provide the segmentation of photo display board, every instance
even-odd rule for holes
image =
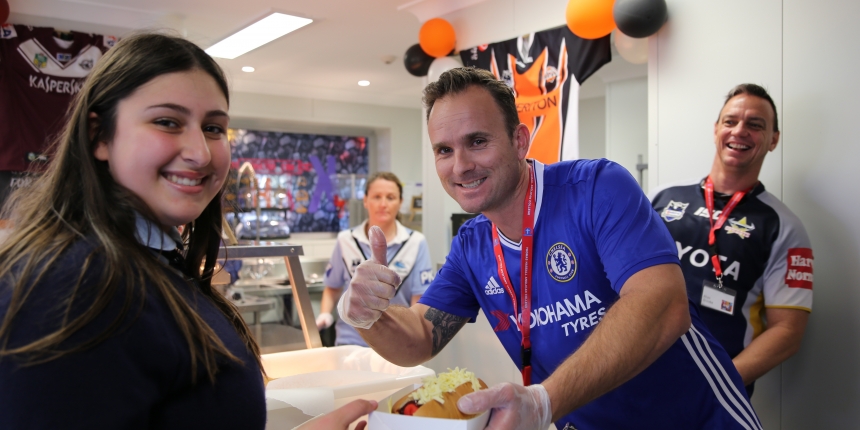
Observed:
[[[360,136],[343,136],[235,129],[230,129],[228,135],[231,147],[231,174],[225,194],[226,205],[239,213],[255,212],[255,201],[259,204],[261,211],[279,212],[285,217],[291,233],[302,232],[338,232],[348,223],[347,201],[351,198],[363,198],[363,184],[368,172],[368,138]],[[239,177],[239,168],[248,162],[256,175],[257,187],[255,191],[250,175],[245,172]]]

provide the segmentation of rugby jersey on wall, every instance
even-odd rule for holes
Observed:
[[[114,37],[75,32],[71,32],[71,40],[63,40],[55,36],[53,28],[7,24],[0,26],[0,171],[26,171],[35,163],[47,161],[46,148],[61,131],[64,124],[67,110],[74,96],[81,90],[84,80],[99,59],[117,41]]]
[[[572,33],[566,25],[500,42],[482,45],[461,51],[460,55],[464,65],[488,70],[514,90],[520,121],[528,126],[531,133],[531,146],[527,157],[546,163],[578,158],[578,102],[579,86],[590,76],[611,59],[609,36],[594,40],[582,39]]]

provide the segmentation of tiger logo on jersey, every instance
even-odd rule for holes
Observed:
[[[547,253],[546,258],[546,263],[547,269],[552,278],[560,282],[568,282],[575,276],[577,269],[577,265],[575,256],[570,247],[563,243],[559,242],[552,246]]]
[[[551,66],[547,66],[545,74],[545,78],[547,83],[554,83],[555,81],[558,77],[558,69],[555,67]]]

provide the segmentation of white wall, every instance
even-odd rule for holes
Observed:
[[[669,0],[670,19],[650,45],[649,59],[649,105],[650,157],[650,182],[652,186],[694,177],[703,177],[709,172],[714,153],[713,127],[723,102],[724,95],[735,85],[744,82],[756,83],[768,87],[781,115],[782,97],[781,0],[765,0],[753,1],[735,0],[700,2]],[[768,189],[780,198],[782,147],[778,148],[766,158],[761,179]]]
[[[579,152],[580,158],[587,159],[606,158],[606,97],[595,97],[579,100],[579,116],[578,120],[579,142]]]
[[[669,0],[670,22],[650,44],[649,83],[650,177],[654,186],[687,177],[705,176],[713,156],[712,128],[726,91],[739,82],[754,82],[766,86],[775,100],[783,132],[779,148],[767,158],[761,180],[801,218],[812,239],[816,259],[814,308],[800,352],[766,377],[758,386],[753,401],[765,428],[799,429],[814,428],[841,429],[857,428],[860,417],[860,343],[860,319],[854,309],[860,304],[855,266],[860,262],[860,228],[855,215],[860,207],[854,189],[860,178],[855,162],[860,159],[860,149],[855,141],[856,100],[860,99],[860,84],[857,80],[855,21],[860,14],[860,3],[849,0],[822,2],[783,0],[700,2]]]
[[[785,0],[783,4],[783,133],[784,159],[783,196],[786,203],[801,217],[812,238],[816,260],[815,306],[803,348],[797,357],[783,366],[782,424],[784,429],[819,428],[856,428],[860,422],[860,342],[860,321],[855,306],[860,307],[856,268],[860,259],[860,226],[856,216],[859,207],[856,186],[860,181],[860,171],[855,164],[860,158],[856,129],[860,88],[857,77],[856,21],[860,14],[860,3],[849,0],[810,3],[798,0]]]
[[[457,38],[457,50],[464,49],[481,44],[506,40],[517,36],[550,28],[565,24],[565,11],[568,0],[487,0],[474,6],[441,16],[454,26]]]
[[[636,168],[640,154],[643,162],[647,162],[648,154],[648,106],[647,99],[648,95],[647,78],[643,77],[632,79],[626,79],[606,83],[606,158],[621,164],[639,181],[639,172]],[[647,189],[647,171],[642,174],[642,182],[643,188]]]

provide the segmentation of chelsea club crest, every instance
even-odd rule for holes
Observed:
[[[572,251],[566,244],[560,242],[553,245],[546,254],[546,263],[547,269],[552,278],[560,282],[568,282],[575,276],[577,268],[576,259]]]
[[[687,203],[677,202],[670,200],[666,207],[665,207],[661,213],[661,217],[667,222],[670,222],[678,220],[682,218],[685,212],[685,209],[690,205]]]

